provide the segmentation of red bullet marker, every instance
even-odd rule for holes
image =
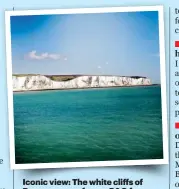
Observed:
[[[179,41],[175,41],[175,47],[179,47]]]
[[[176,122],[175,124],[175,128],[178,129],[179,129],[179,122]]]

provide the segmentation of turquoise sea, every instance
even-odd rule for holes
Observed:
[[[163,159],[162,133],[161,98],[161,90],[160,86],[151,86],[147,87],[130,87],[116,88],[65,90],[42,91],[19,93],[14,93],[14,108],[15,130],[15,156],[17,164],[24,163],[42,163],[65,162],[95,161],[118,160],[160,159]]]

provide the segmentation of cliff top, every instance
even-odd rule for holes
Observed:
[[[77,74],[75,75],[44,75],[45,76],[51,79],[51,80],[58,81],[66,81],[82,76],[95,76],[93,75],[81,75]],[[139,76],[127,76],[111,75],[94,75],[97,76],[109,76],[124,77],[128,77],[136,79],[141,78],[145,78],[147,77]],[[42,75],[43,74],[13,74],[13,76],[19,77],[32,76]]]

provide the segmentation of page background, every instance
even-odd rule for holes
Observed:
[[[6,66],[5,43],[5,25],[4,10],[12,10],[13,6],[17,10],[40,9],[74,8],[97,7],[102,7],[106,6],[110,7],[117,6],[136,6],[159,5],[164,5],[165,21],[166,57],[167,82],[167,86],[169,86],[169,82],[168,76],[169,68],[169,27],[169,7],[175,8],[175,3],[177,6],[177,1],[151,0],[138,0],[134,1],[130,0],[120,0],[122,1],[114,0],[102,0],[104,1],[96,0],[92,0],[88,2],[85,2],[81,0],[67,0],[69,1],[61,0],[49,0],[51,1],[33,0],[26,2],[22,0],[11,0],[7,1],[2,1],[0,8],[1,13],[0,18],[0,50],[1,48],[0,79],[1,84],[0,87],[0,110],[1,120],[0,141],[1,145],[0,154],[0,158],[4,158],[4,164],[0,166],[0,188],[3,187],[7,189],[13,189],[13,172],[10,168],[9,163],[9,144],[8,121],[7,96],[6,73]],[[56,178],[59,179],[71,179],[75,178],[86,179],[86,180],[99,178],[110,179],[114,180],[120,178],[120,177],[124,178],[137,179],[144,178],[144,183],[143,187],[138,187],[136,188],[154,189],[158,189],[160,188],[165,189],[169,188],[169,165],[156,166],[142,166],[120,167],[94,168],[59,169],[33,170],[22,170],[14,171],[14,188],[16,189],[23,188],[22,181],[23,178],[29,179],[38,179],[42,178],[47,180]],[[106,188],[110,188],[107,186],[89,186],[86,188]],[[65,188],[81,188],[83,187],[77,186],[59,186]],[[38,186],[35,187],[31,186],[28,188],[39,188]],[[41,186],[41,188],[51,188],[50,186],[46,187]],[[171,130],[172,137],[173,137],[174,131]],[[172,125],[174,124],[174,120],[171,120]],[[174,164],[171,164],[171,167],[174,167]],[[169,87],[168,88],[168,92],[169,92]]]

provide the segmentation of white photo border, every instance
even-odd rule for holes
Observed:
[[[31,10],[9,11],[5,11],[6,45],[7,78],[8,112],[9,129],[10,151],[10,169],[30,169],[59,168],[90,167],[113,166],[118,166],[141,165],[149,165],[164,164],[168,164],[168,134],[167,106],[166,76],[165,51],[164,21],[164,9],[162,5],[156,5],[156,6],[118,7],[89,8],[67,9],[38,10]],[[49,163],[22,164],[15,164],[15,148],[14,125],[14,121],[13,98],[13,93],[12,70],[12,63],[11,40],[11,28],[10,17],[13,16],[38,15],[42,15],[67,14],[80,14],[101,13],[124,12],[139,12],[142,11],[158,11],[159,15],[159,29],[160,63],[161,90],[162,108],[162,117],[163,139],[163,159],[136,160],[129,160],[107,161],[103,161],[81,162]]]

